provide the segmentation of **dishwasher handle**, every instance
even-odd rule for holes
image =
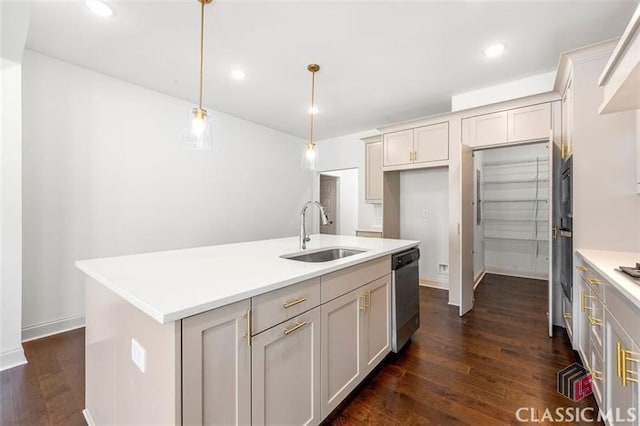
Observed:
[[[416,248],[400,253],[396,254],[392,256],[392,270],[396,270],[410,264],[418,261],[420,257],[420,250],[417,248]]]

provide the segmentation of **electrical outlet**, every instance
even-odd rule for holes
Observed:
[[[439,263],[438,268],[439,273],[444,274],[448,274],[448,265],[446,264],[440,264]]]
[[[132,338],[131,341],[131,358],[133,362],[139,369],[143,373],[145,373],[146,367],[146,351],[136,340]]]
[[[422,212],[422,217],[424,218],[428,218],[429,216],[428,210],[426,209],[425,208]]]

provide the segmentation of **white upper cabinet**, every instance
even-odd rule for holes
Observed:
[[[365,143],[365,202],[370,203],[382,203],[383,187],[383,142],[380,136],[364,139]]]
[[[508,141],[508,119],[506,111],[504,111],[468,118],[462,120],[462,133],[463,143],[472,147],[483,146],[505,143]]]
[[[550,103],[542,103],[544,104],[535,105],[527,107],[514,109],[507,112],[508,122],[508,142],[542,139],[550,137],[551,121],[551,112]]]
[[[603,87],[603,101],[598,112],[602,114],[629,110],[640,109],[640,4],[631,19],[602,73],[598,83]]]
[[[412,129],[405,130],[384,134],[383,139],[383,167],[394,170],[406,168],[415,168],[446,165],[449,157],[449,122],[444,122]]]
[[[385,134],[383,143],[384,151],[384,157],[383,166],[394,166],[414,163],[413,162],[413,129],[391,133]]]
[[[449,154],[449,126],[447,122],[434,125],[426,126],[414,129],[414,139],[415,163],[419,163],[448,160]]]
[[[489,146],[515,142],[546,139],[550,138],[551,120],[551,113],[550,102],[536,105],[492,113],[462,119],[462,140],[464,144],[473,147]]]

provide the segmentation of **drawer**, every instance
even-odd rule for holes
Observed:
[[[606,313],[608,317],[610,316],[614,317],[631,339],[637,346],[640,341],[640,327],[637,325],[640,324],[640,309],[637,307],[621,293],[611,285],[606,286],[606,293],[607,301],[606,305],[608,312]]]
[[[562,302],[562,314],[565,325],[566,330],[570,340],[573,345],[573,304],[567,298],[563,293]]]
[[[252,335],[257,334],[273,326],[288,320],[300,314],[320,305],[320,278],[318,277],[277,290],[272,291],[252,298]]]
[[[594,292],[594,294],[598,297],[604,302],[606,302],[604,289],[608,282],[601,276],[586,262],[579,256],[577,256],[578,263],[576,267],[578,273],[582,278]]]
[[[391,256],[386,256],[381,258],[373,260],[344,269],[330,273],[321,277],[321,303],[325,303],[335,298],[347,293],[372,281],[390,273],[391,271]]]

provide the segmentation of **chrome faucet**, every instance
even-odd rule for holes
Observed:
[[[306,211],[309,206],[315,205],[319,208],[320,212],[321,221],[322,225],[329,225],[329,220],[325,212],[323,206],[319,202],[315,201],[308,201],[303,207],[301,211],[301,217],[300,240],[300,246],[302,250],[306,249],[306,243],[310,241],[310,238],[306,230]]]

